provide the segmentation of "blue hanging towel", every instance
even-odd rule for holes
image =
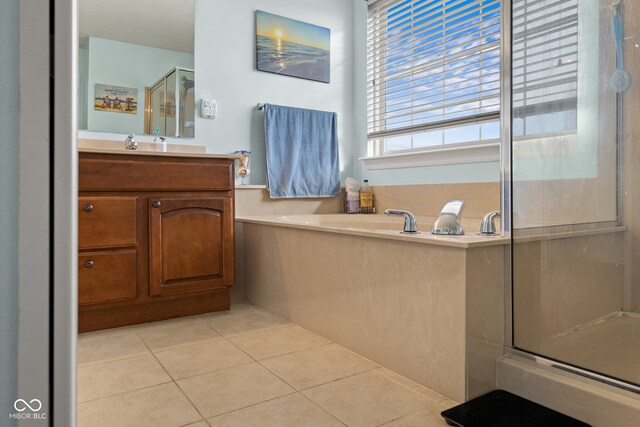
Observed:
[[[265,104],[265,136],[268,189],[271,198],[333,197],[340,195],[339,155],[337,129],[337,118],[335,113],[267,104]]]

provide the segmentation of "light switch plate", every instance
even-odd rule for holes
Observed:
[[[202,96],[201,105],[201,114],[203,118],[210,119],[215,119],[217,116],[217,101],[211,98],[211,96],[208,92],[204,92]]]

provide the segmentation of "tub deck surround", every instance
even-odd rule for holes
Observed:
[[[479,234],[479,226],[481,219],[470,218],[461,220],[467,234],[460,236],[431,235],[431,227],[437,218],[416,216],[420,234],[402,234],[403,217],[390,217],[382,215],[358,214],[353,215],[339,214],[324,214],[322,215],[276,215],[236,216],[236,222],[260,224],[325,232],[408,242],[463,248],[504,245],[509,243],[509,238],[500,236],[488,236]]]
[[[376,201],[376,209],[379,214],[390,208],[407,210],[416,215],[428,215],[437,216],[447,201],[458,199],[465,201],[463,220],[466,224],[468,218],[478,218],[478,224],[471,224],[472,228],[477,231],[480,220],[489,212],[500,210],[500,184],[496,182],[481,183],[433,184],[382,186],[374,185],[373,189]],[[337,214],[342,213],[342,202],[345,197],[344,190],[341,197],[331,198],[287,199],[270,199],[265,185],[240,185],[236,182],[237,197],[236,202],[236,212],[238,216],[309,214]]]
[[[447,202],[453,200],[465,200],[464,211],[462,217],[464,223],[466,218],[483,218],[485,214],[493,211],[500,210],[500,182],[486,182],[479,183],[431,184],[386,186],[374,185],[373,187],[376,200],[376,209],[380,214],[386,209],[401,209],[410,211],[415,215],[438,215]],[[480,221],[476,224],[472,224],[473,229],[477,231]]]
[[[462,401],[495,388],[495,361],[502,354],[504,334],[504,258],[507,239],[467,236],[470,241],[460,241],[460,237],[432,236],[426,232],[417,238],[397,234],[403,219],[374,215],[308,215],[283,218],[243,217],[238,219],[242,263],[244,292],[249,301],[352,350],[453,400]],[[338,227],[338,221],[352,222],[351,227],[364,222],[378,229],[383,221],[387,229],[373,231],[361,228]],[[419,223],[425,231],[430,228],[431,221]]]
[[[342,210],[342,204],[344,197],[344,189],[341,197],[312,198],[288,199],[271,199],[265,185],[236,185],[236,216],[263,215],[315,214],[339,214]]]

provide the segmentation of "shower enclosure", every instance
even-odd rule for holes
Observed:
[[[146,90],[145,130],[146,134],[157,134],[165,136],[194,138],[195,134],[195,90],[194,71],[176,66]]]
[[[510,162],[506,211],[511,210],[512,268],[511,345],[517,352],[549,361],[557,366],[631,390],[640,391],[640,179],[633,172],[640,170],[640,48],[640,2],[629,0],[513,0],[511,4],[512,40],[510,56],[512,88],[510,95],[511,113],[507,128],[511,135]]]

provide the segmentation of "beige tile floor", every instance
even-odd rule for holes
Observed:
[[[439,413],[455,403],[324,338],[250,304],[237,304],[228,311],[79,335],[78,343],[78,426],[83,427],[152,427],[267,426],[279,427],[320,426],[446,426]]]

